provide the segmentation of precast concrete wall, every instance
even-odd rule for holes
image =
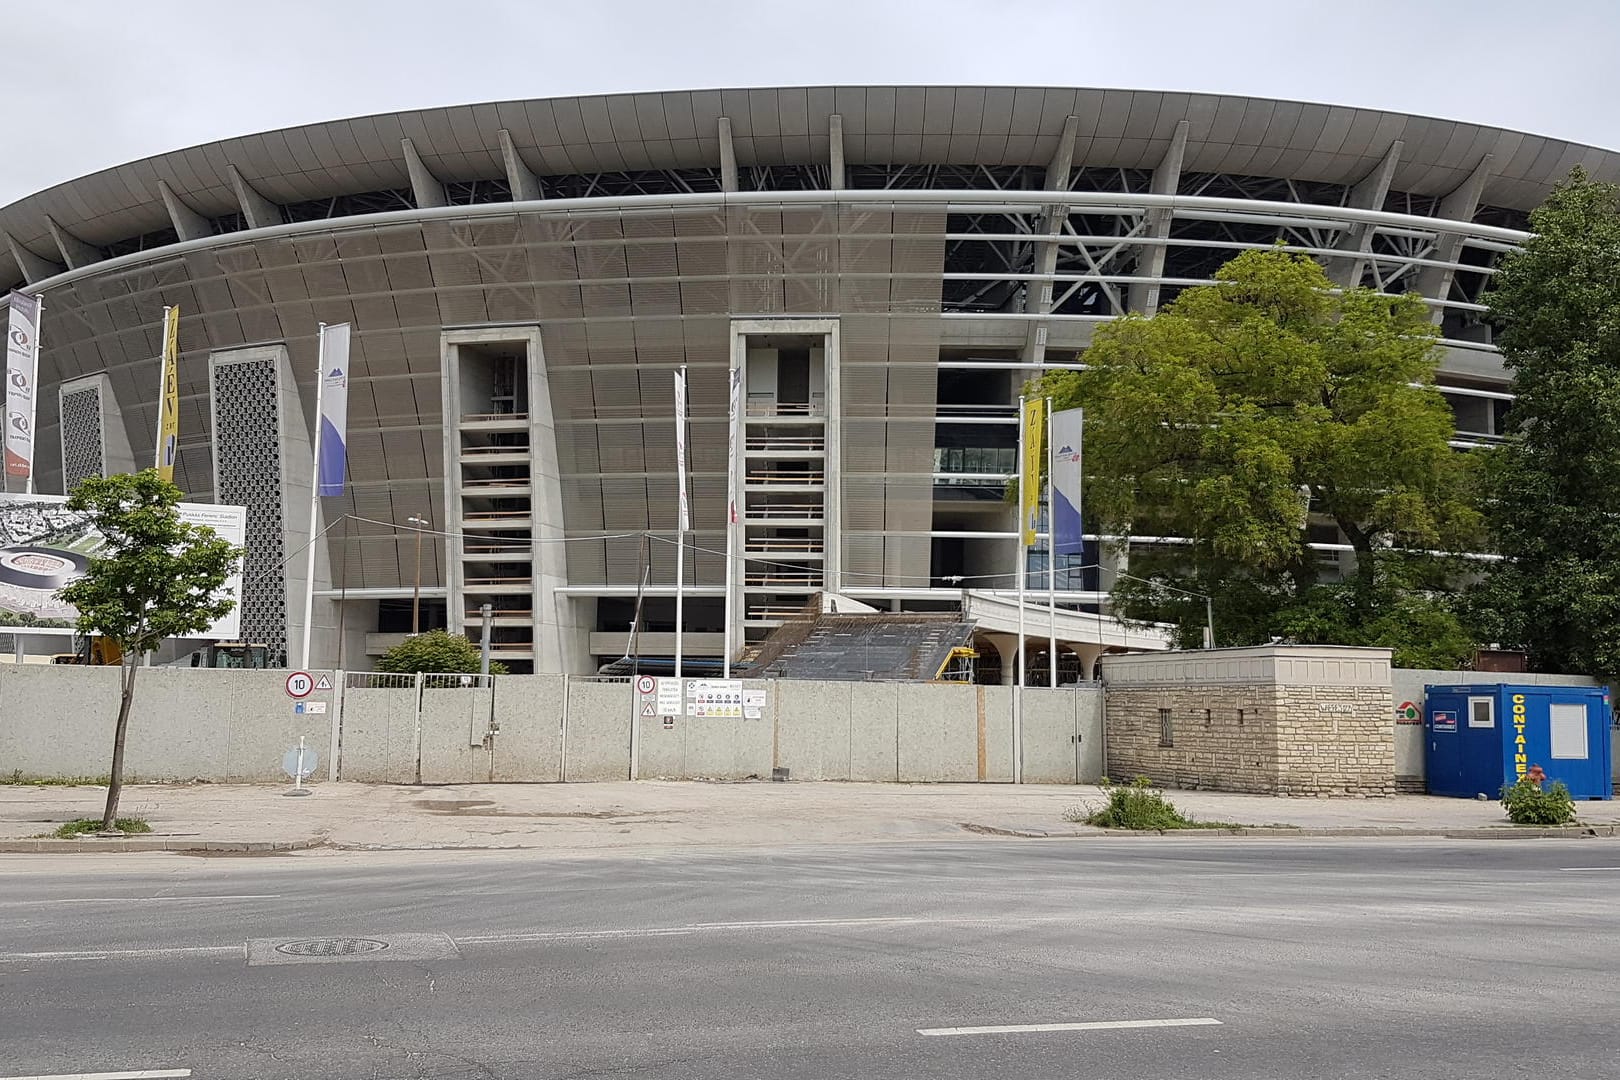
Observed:
[[[143,667],[138,673],[126,741],[125,780],[273,781],[287,778],[282,768],[283,755],[303,737],[318,761],[316,777],[325,777],[338,713],[335,691],[318,691],[304,700],[302,714],[285,690],[286,672]],[[102,776],[109,772],[120,692],[120,668],[0,664],[0,773],[49,778]]]
[[[1006,783],[1014,778],[1012,688],[996,686],[766,680],[749,684],[753,716],[641,716],[630,684],[560,676],[500,676],[491,687],[379,685],[375,675],[338,691],[317,691],[300,706],[284,692],[286,673],[154,668],[140,673],[127,753],[127,775],[133,779],[282,780],[281,756],[303,736],[320,761],[315,778],[403,784],[618,781],[631,775],[631,725],[636,723],[640,779],[762,779],[783,768],[793,780]],[[0,772],[43,778],[103,775],[108,767],[119,690],[117,669],[0,665]],[[1101,691],[1093,688],[1050,690],[1029,688],[1023,694],[1025,782],[1069,784],[1101,776]],[[331,684],[343,687],[341,673],[330,674]]]

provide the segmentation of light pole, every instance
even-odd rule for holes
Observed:
[[[420,634],[420,611],[421,563],[423,531],[432,525],[429,520],[414,515],[407,518],[407,523],[416,527],[415,580],[413,594],[412,635]]]

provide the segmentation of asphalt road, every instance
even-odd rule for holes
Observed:
[[[929,844],[560,858],[514,853],[356,853],[232,859],[173,856],[0,857],[0,1077],[131,1071],[247,1080],[332,1078],[797,1077],[1242,1078],[1612,1076],[1619,1074],[1620,841],[1011,840],[982,838]],[[1169,1020],[1182,1025],[924,1034],[920,1031]]]

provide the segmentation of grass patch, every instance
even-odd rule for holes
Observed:
[[[1164,831],[1193,829],[1232,830],[1251,827],[1239,823],[1195,820],[1177,809],[1147,777],[1140,777],[1128,784],[1117,784],[1105,777],[1101,781],[1104,797],[1102,804],[1083,804],[1066,810],[1063,815],[1064,820],[1096,827],[1140,831]]]
[[[84,818],[65,823],[57,828],[51,835],[59,839],[71,839],[86,835],[93,835],[101,831],[101,818]],[[148,833],[152,831],[151,826],[144,818],[136,817],[116,818],[115,828],[126,835]]]
[[[110,780],[109,776],[43,777],[25,775],[21,770],[14,770],[9,773],[0,774],[0,786],[106,786]]]

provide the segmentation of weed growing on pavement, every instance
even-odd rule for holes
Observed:
[[[19,769],[6,774],[0,774],[0,786],[106,786],[109,781],[109,776],[48,777],[28,776]]]
[[[86,835],[92,835],[101,831],[101,818],[84,818],[65,823],[57,828],[51,835],[59,839],[71,839]],[[148,833],[152,831],[150,824],[142,817],[126,817],[116,819],[116,829],[125,834],[135,834]]]
[[[1147,777],[1139,777],[1128,784],[1116,784],[1105,776],[1100,783],[1105,798],[1101,805],[1085,804],[1068,809],[1063,816],[1065,820],[1105,828],[1145,831],[1163,831],[1189,829],[1237,829],[1247,827],[1239,823],[1196,821],[1179,811]]]
[[[1576,819],[1576,808],[1567,787],[1563,782],[1554,782],[1547,790],[1534,781],[1523,779],[1512,785],[1504,785],[1501,794],[1501,802],[1510,820],[1515,824],[1525,825],[1552,826],[1568,824]]]

